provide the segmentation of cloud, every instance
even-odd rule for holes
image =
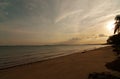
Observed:
[[[17,1],[11,0],[2,0],[0,4],[0,31],[5,38],[10,37],[8,36],[10,33],[11,34],[12,37],[13,34],[17,36],[13,36],[16,37],[20,35],[21,35],[21,39],[23,34],[23,39],[29,35],[29,37],[33,38],[36,40],[40,40],[41,38],[44,40],[49,39],[45,42],[48,42],[48,40],[55,40],[57,39],[62,41],[63,40],[69,41],[70,42],[68,43],[73,42],[77,43],[82,41],[89,40],[98,39],[102,37],[106,37],[107,33],[104,24],[108,21],[115,18],[114,17],[114,16],[120,13],[120,8],[119,10],[120,4],[119,6],[120,1],[118,0],[72,0],[15,0]],[[8,35],[4,36],[5,33],[9,33]],[[85,34],[86,34],[86,36],[82,35]],[[105,34],[100,34],[103,33]]]
[[[82,40],[81,38],[76,37],[69,40],[72,40],[70,41]]]
[[[7,13],[6,8],[10,6],[11,4],[8,2],[1,1],[0,4],[0,22],[2,22],[8,19],[8,11]]]
[[[106,41],[105,42],[106,38],[102,38],[107,36],[103,34],[100,34],[99,37],[96,35],[91,36],[87,37],[89,36],[83,37],[76,37],[69,39],[69,40],[58,43],[59,44],[69,44],[67,45],[76,44],[96,44],[105,43]]]
[[[99,34],[98,37],[109,37],[107,35],[103,34]]]
[[[81,12],[83,10],[78,10],[74,11],[67,13],[63,15],[62,15],[55,20],[55,23],[57,23],[63,19],[64,19],[70,16],[75,15]]]
[[[0,6],[2,7],[7,6],[11,3],[7,2],[0,2]]]

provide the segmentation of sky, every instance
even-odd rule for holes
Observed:
[[[113,34],[113,30],[109,29],[110,26],[108,26],[110,23],[114,21],[114,17],[118,14],[120,13],[120,0],[0,0],[0,45],[32,45],[61,44],[79,44],[98,43],[105,43],[107,38],[111,35]]]

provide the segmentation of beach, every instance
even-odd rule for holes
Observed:
[[[96,49],[83,52],[79,52],[69,55],[55,58],[47,60],[34,63],[18,66],[6,69],[0,70],[0,79],[88,79],[88,75],[93,72],[111,72],[111,70],[106,68],[105,65],[107,63],[112,61],[117,57],[114,55],[113,48],[110,46],[106,46],[108,47],[104,47]]]

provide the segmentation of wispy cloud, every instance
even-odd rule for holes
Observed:
[[[30,36],[27,38],[34,38],[34,42],[36,39],[36,41],[40,40],[39,42],[43,42],[41,40],[45,40],[47,44],[49,40],[49,42],[50,42],[54,40],[54,42],[61,41],[66,41],[70,40],[75,41],[82,41],[83,39],[87,39],[91,40],[95,38],[101,37],[102,38],[106,36],[108,32],[106,30],[104,27],[106,22],[112,19],[114,19],[115,15],[119,14],[120,12],[120,8],[119,10],[120,4],[119,6],[120,0],[19,0],[15,1],[11,0],[10,1],[6,0],[7,1],[1,1],[0,4],[0,30],[2,37],[0,37],[1,38],[6,40],[6,38],[11,39],[9,36],[10,35],[15,38],[16,36],[20,36],[18,40],[20,41],[19,39],[23,40],[26,38],[24,37]],[[6,36],[3,34],[7,34]],[[14,36],[11,35],[15,34],[14,35]],[[102,32],[103,34],[100,33]],[[22,36],[23,34],[23,38]]]
[[[65,14],[60,17],[58,17],[58,20],[57,18],[55,22],[57,23],[63,19],[64,19],[70,16],[75,15],[81,12],[83,10],[76,10],[78,11],[73,11]]]

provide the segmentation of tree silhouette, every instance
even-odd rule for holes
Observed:
[[[117,34],[109,37],[107,41],[108,44],[116,45],[120,45],[120,33]]]
[[[120,15],[117,15],[115,18],[116,21],[115,24],[114,34],[115,34],[115,35],[110,36],[107,41],[108,44],[119,45],[120,45]],[[115,33],[117,32],[117,34],[116,34]]]
[[[117,31],[118,34],[120,30],[120,15],[117,15],[115,18],[116,21],[115,24],[114,35]]]

